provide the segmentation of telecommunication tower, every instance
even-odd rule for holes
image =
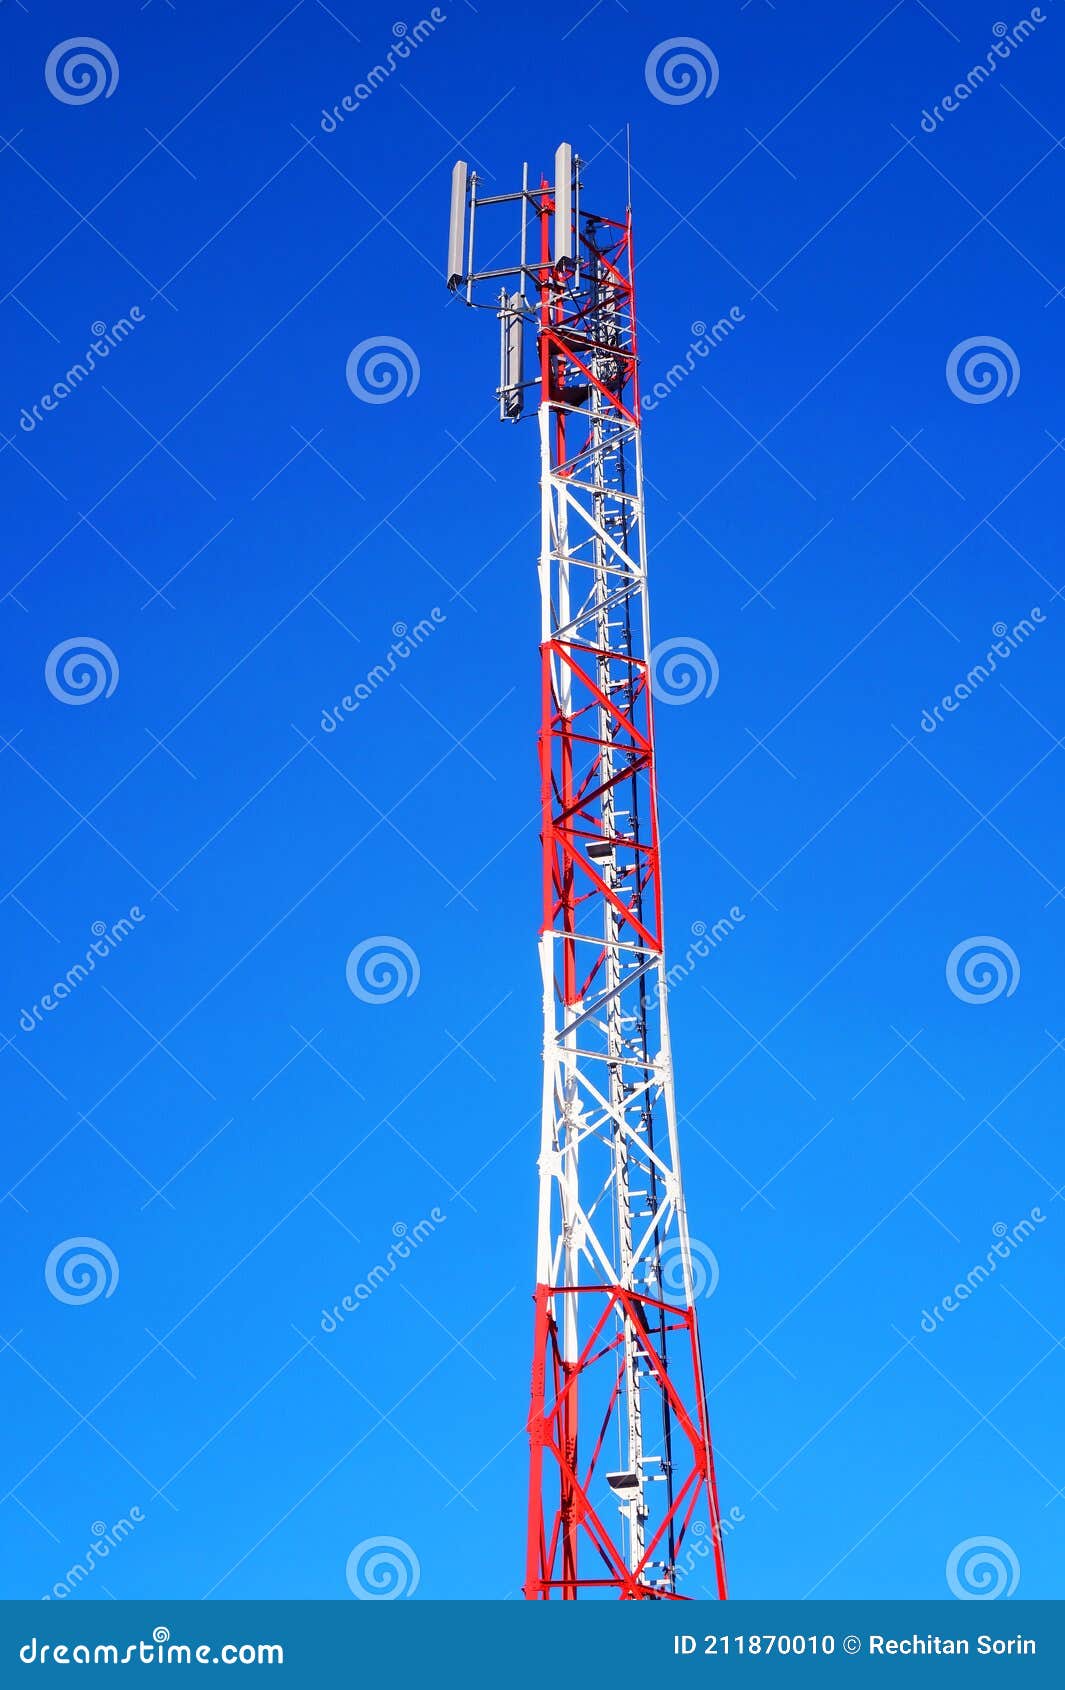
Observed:
[[[620,220],[588,209],[578,160],[565,142],[556,151],[553,179],[502,194],[485,194],[466,162],[453,168],[447,282],[467,303],[495,309],[500,321],[500,417],[517,422],[535,393],[541,457],[541,700],[543,1077],[525,1596],[531,1598],[684,1599],[683,1581],[711,1545],[718,1595],[727,1591],[696,1303],[696,1283],[682,1180],[668,1024],[653,720],[631,207]],[[503,206],[518,214],[514,245],[477,270],[473,245]],[[526,341],[535,344],[534,372],[525,376]]]

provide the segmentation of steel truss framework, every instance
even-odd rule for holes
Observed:
[[[668,1027],[655,766],[631,211],[619,222],[585,210],[576,173],[573,182],[522,189],[522,206],[522,296],[503,294],[500,310],[536,318],[542,511],[540,550],[542,718],[540,736],[544,910],[540,941],[545,1031],[525,1597],[533,1599],[592,1597],[679,1599],[708,1515],[718,1595],[727,1594],[681,1166]],[[539,262],[525,263],[525,212],[539,222]],[[501,389],[503,415],[514,415],[513,397]],[[536,309],[526,308],[525,282],[536,295]]]

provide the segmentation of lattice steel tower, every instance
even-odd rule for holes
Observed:
[[[447,284],[473,306],[488,283],[500,324],[500,416],[517,422],[536,389],[541,459],[541,765],[543,914],[540,942],[545,1030],[525,1596],[531,1599],[600,1597],[677,1599],[709,1536],[719,1596],[727,1592],[696,1308],[696,1284],[682,1181],[667,1013],[653,722],[631,209],[621,221],[586,209],[579,161],[565,143],[556,152],[554,180],[506,194],[481,195],[476,174],[460,161],[453,172]],[[505,263],[477,271],[473,251],[489,207],[518,210],[516,240]],[[535,335],[536,374],[524,377],[525,342]]]

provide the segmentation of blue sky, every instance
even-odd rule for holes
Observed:
[[[631,124],[644,383],[685,359],[700,323],[743,318],[650,415],[646,430],[655,637],[710,645],[721,675],[713,694],[658,711],[668,937],[674,957],[734,906],[744,919],[673,992],[673,1031],[692,1231],[721,1267],[702,1319],[733,1589],[738,1596],[945,1596],[951,1552],[986,1540],[1020,1596],[1051,1596],[1065,1513],[1060,1445],[1062,760],[1061,367],[1065,163],[1055,133],[1063,25],[1058,5],[951,111],[941,102],[1018,19],[957,1],[596,7],[516,30],[513,9],[453,1],[419,47],[330,133],[320,121],[422,17],[344,1],[92,9],[9,0],[2,13],[5,364],[2,741],[3,1149],[3,1595],[42,1596],[118,1521],[136,1526],[76,1588],[81,1596],[351,1597],[345,1567],[360,1543],[393,1537],[418,1597],[515,1596],[521,1579],[539,1073],[535,431],[494,421],[495,327],[449,299],[442,278],[449,166],[466,155],[503,190],[569,138],[604,209],[624,204],[624,124]],[[649,54],[678,37],[699,37],[719,69],[711,97],[665,103],[644,75]],[[418,972],[411,995],[366,1002],[345,980],[350,951],[381,934],[410,947]],[[352,348],[387,336],[407,344],[406,394],[368,405],[344,379]],[[57,99],[44,76],[53,47],[86,34],[110,49],[98,98]],[[44,1272],[57,1244],[96,1239],[111,1294],[57,1299]],[[58,645],[86,636],[106,648],[98,698],[73,703],[45,666]],[[420,622],[432,631],[331,734],[320,720]],[[949,986],[948,957],[978,937],[1001,959],[975,1003]],[[428,1219],[417,1247],[333,1333],[320,1319]],[[122,919],[128,927],[71,995],[34,1019],[31,1007]],[[1034,1209],[1042,1215],[959,1305],[920,1323]],[[108,357],[35,421],[31,408],[122,318]],[[964,342],[990,339],[1002,373],[966,383]],[[1029,625],[992,675],[954,691],[1023,617]]]

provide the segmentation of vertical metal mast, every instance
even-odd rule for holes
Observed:
[[[541,463],[541,767],[543,910],[540,944],[545,1032],[525,1597],[532,1599],[598,1597],[677,1599],[691,1560],[685,1541],[710,1525],[718,1595],[727,1593],[680,1162],[667,1015],[654,745],[631,209],[621,221],[588,211],[578,161],[565,143],[556,152],[554,182],[504,195],[478,196],[476,176],[458,163],[453,176],[448,283],[476,305],[475,284],[518,277],[517,292],[502,287],[494,307],[501,320],[500,416],[518,421],[528,389],[537,388]],[[519,262],[476,272],[472,233],[477,209],[520,206]],[[537,376],[524,380],[522,349],[526,330],[536,333]],[[539,224],[538,261],[527,259],[528,216]]]

